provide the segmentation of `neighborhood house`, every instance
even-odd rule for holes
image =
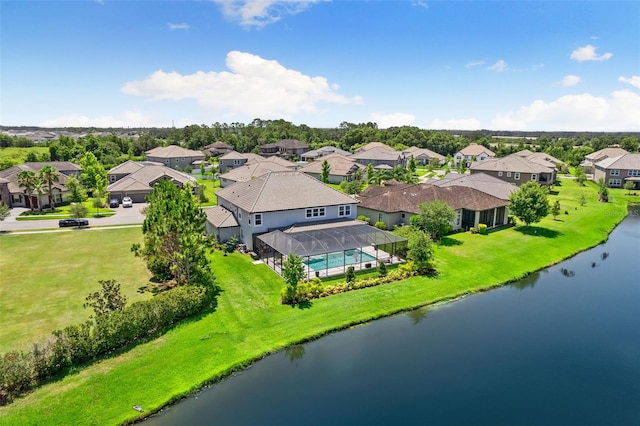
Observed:
[[[173,169],[184,169],[187,167],[193,167],[199,165],[200,162],[205,160],[205,155],[200,151],[191,150],[174,145],[171,145],[166,147],[157,147],[145,152],[145,157],[147,161],[160,163]]]

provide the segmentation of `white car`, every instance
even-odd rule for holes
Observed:
[[[124,208],[128,207],[132,207],[133,202],[131,198],[129,197],[124,197],[122,200],[122,205]]]

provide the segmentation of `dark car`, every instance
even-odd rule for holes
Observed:
[[[72,218],[67,218],[69,219],[63,219],[59,220],[59,227],[85,227],[89,225],[89,223],[87,219]]]
[[[109,206],[112,208],[116,208],[119,207],[120,202],[119,201],[117,198],[111,198],[109,202]]]

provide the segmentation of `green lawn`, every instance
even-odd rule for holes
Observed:
[[[41,220],[67,218],[71,216],[69,212],[72,205],[68,204],[63,206],[57,206],[53,211],[47,210],[31,212],[27,211],[15,219],[19,221],[26,220]],[[87,218],[96,218],[113,216],[116,212],[113,210],[105,207],[96,209],[93,205],[92,200],[88,200],[83,203],[88,210]]]
[[[284,282],[264,265],[253,265],[249,256],[234,254],[224,257],[218,252],[212,256],[212,267],[222,288],[216,311],[199,320],[183,323],[156,340],[139,346],[122,355],[106,359],[58,381],[42,387],[7,407],[0,408],[0,424],[95,424],[106,425],[123,423],[141,415],[130,408],[137,404],[149,412],[196,389],[199,385],[289,345],[322,335],[332,331],[412,308],[491,288],[561,260],[602,241],[626,213],[626,200],[636,197],[622,197],[622,191],[612,191],[610,204],[597,203],[594,184],[583,188],[572,182],[564,182],[556,196],[569,214],[555,220],[548,218],[528,229],[510,228],[484,235],[458,234],[448,236],[436,250],[439,275],[434,278],[416,277],[403,281],[315,300],[304,308],[280,305],[278,299]],[[579,206],[579,193],[587,195],[588,201],[585,206]]]
[[[89,230],[0,236],[0,325],[0,354],[10,349],[27,348],[31,343],[45,339],[53,330],[85,320],[91,312],[82,307],[86,295],[99,289],[98,280],[114,278],[121,284],[123,292],[129,297],[130,302],[150,296],[137,293],[138,288],[149,284],[149,275],[141,259],[134,257],[130,250],[131,243],[142,241],[140,228],[122,228],[105,230]]]
[[[21,164],[25,162],[28,154],[31,152],[35,153],[39,157],[43,154],[49,152],[48,147],[40,146],[36,146],[32,147],[6,147],[0,148],[0,163],[3,163],[5,161],[10,161],[16,164]]]
[[[197,182],[198,184],[203,186],[205,191],[203,192],[208,200],[207,202],[200,204],[203,206],[213,206],[217,205],[217,199],[215,195],[216,192],[221,189],[220,186],[220,180],[216,179],[215,180],[207,179],[198,179]]]

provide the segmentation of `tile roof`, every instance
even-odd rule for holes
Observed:
[[[355,153],[360,153],[375,148],[379,148],[394,151],[393,148],[392,148],[385,144],[381,142],[370,142],[356,150]]]
[[[181,184],[190,183],[195,185],[196,181],[194,177],[184,173],[170,168],[163,165],[146,165],[141,168],[111,184],[107,188],[108,192],[138,191],[149,190],[155,182],[162,178],[168,178]]]
[[[460,153],[466,156],[477,156],[483,153],[485,153],[490,156],[495,156],[495,153],[489,149],[481,145],[477,144],[471,144],[461,150]]]
[[[7,169],[0,171],[0,179],[4,180],[10,193],[20,193],[24,192],[24,188],[19,185],[17,177],[21,171],[31,171],[37,174],[40,169],[46,165],[53,165],[57,162],[50,163],[32,162],[14,166]],[[57,183],[54,183],[53,188],[57,188],[64,192],[67,189],[64,185],[68,177],[60,171]],[[36,165],[36,168],[35,168],[26,164]]]
[[[250,213],[291,210],[304,208],[328,206],[357,203],[354,199],[324,184],[312,177],[297,171],[288,171],[286,172],[270,172],[245,182],[240,182],[222,189],[216,193],[217,197],[227,201]]]
[[[463,208],[469,210],[479,211],[506,206],[508,202],[471,187],[440,187],[424,183],[386,186],[386,191],[372,190],[370,186],[357,197],[360,202],[359,206],[369,209],[388,213],[405,212],[416,214],[420,212],[419,204],[438,200],[446,203],[455,210]]]
[[[337,153],[345,156],[349,156],[353,155],[350,152],[342,150],[336,147],[332,146],[326,146],[318,149],[309,151],[301,155],[306,158],[313,158],[318,157],[327,156],[333,153]]]
[[[640,170],[640,154],[635,154],[628,153],[615,157],[609,157],[600,161],[595,164],[597,168],[610,169],[621,169]]]
[[[243,166],[237,167],[221,175],[220,178],[237,182],[244,182],[271,171],[287,171],[291,169],[272,161],[263,160],[262,161],[247,163]]]
[[[275,164],[282,167],[293,170],[297,168],[296,164],[283,158],[275,156],[266,158],[253,154],[252,153],[252,157],[248,158],[246,164],[252,164],[260,162],[266,162],[270,163]]]
[[[309,147],[307,144],[296,139],[284,139],[273,143],[265,144],[260,147],[269,148],[293,149],[305,149]]]
[[[38,171],[47,165],[50,165],[60,172],[67,171],[81,171],[81,167],[78,165],[68,161],[55,161],[51,162],[29,162],[23,163],[27,166],[36,171]]]
[[[531,173],[549,173],[553,172],[553,167],[550,167],[542,165],[515,154],[512,154],[505,157],[499,158],[489,158],[481,161],[477,161],[471,164],[470,170],[477,171],[499,171],[508,172]]]
[[[205,155],[201,151],[197,151],[188,149],[175,145],[170,145],[166,147],[157,147],[145,152],[146,157],[165,158],[173,158],[196,157],[200,157],[204,159]]]
[[[208,223],[209,221],[215,228],[223,228],[238,227],[239,224],[234,216],[230,211],[225,208],[221,206],[214,206],[203,210],[206,215]]]
[[[322,173],[322,163],[326,160],[330,166],[330,174],[337,176],[345,176],[352,173],[359,168],[363,170],[367,168],[359,164],[351,158],[337,153],[333,153],[319,158],[316,160],[309,163],[300,169],[300,172],[320,174]]]
[[[586,160],[596,161],[596,162],[605,158],[616,157],[629,153],[625,149],[618,147],[608,147],[603,149],[599,150],[585,156]]]
[[[354,154],[352,158],[356,160],[377,160],[392,161],[396,161],[402,157],[403,153],[401,152],[390,149],[390,148],[375,147],[364,151],[360,151]]]
[[[471,187],[494,197],[508,201],[512,192],[519,190],[516,185],[505,181],[493,176],[488,175],[484,173],[476,173],[468,175],[466,174],[450,173],[441,179],[432,179],[426,182],[439,187]]]
[[[425,148],[421,148],[414,146],[412,146],[403,151],[407,158],[412,155],[417,158],[424,156],[431,158],[436,158],[439,160],[444,160],[446,157],[440,154]]]

